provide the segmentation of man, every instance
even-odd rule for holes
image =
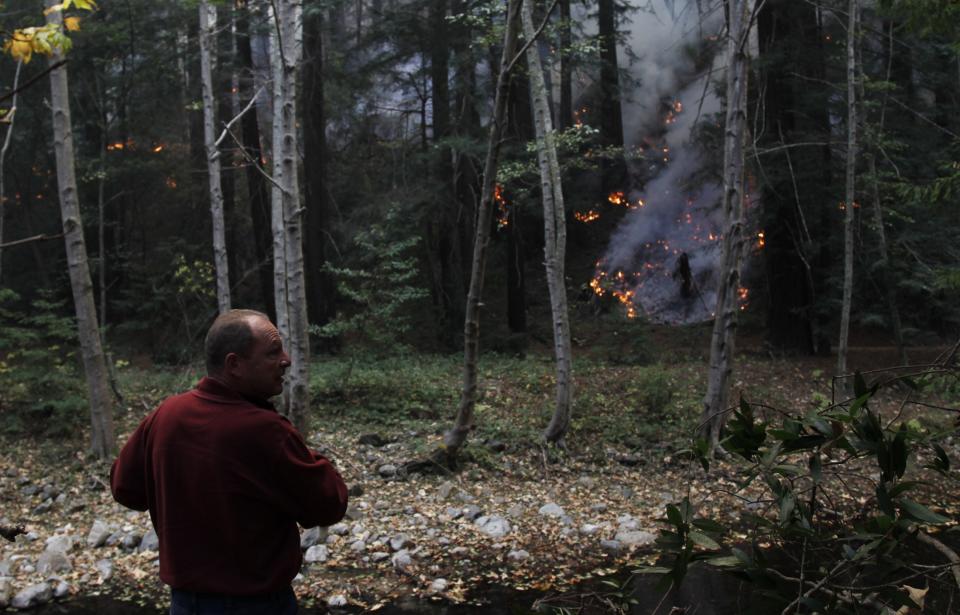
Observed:
[[[112,465],[111,487],[114,498],[126,507],[149,512],[160,544],[160,578],[171,587],[171,615],[230,613],[284,615],[296,613],[298,607],[290,584],[302,564],[297,523],[305,527],[330,525],[342,519],[347,505],[346,487],[338,472],[326,458],[309,450],[293,425],[266,400],[282,391],[284,371],[291,365],[276,328],[263,313],[247,310],[233,310],[217,317],[205,340],[207,374],[192,391],[168,398],[142,421]]]

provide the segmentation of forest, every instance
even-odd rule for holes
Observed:
[[[953,0],[316,0],[6,0],[0,10],[0,536],[0,608],[52,613],[163,613],[170,595],[158,576],[158,540],[149,515],[124,509],[110,497],[110,464],[137,425],[166,397],[193,388],[204,374],[204,336],[216,316],[237,307],[260,310],[275,322],[292,362],[276,404],[315,450],[334,461],[350,489],[347,517],[333,527],[301,528],[302,569],[293,582],[302,612],[540,613],[960,613],[960,239],[960,3]]]

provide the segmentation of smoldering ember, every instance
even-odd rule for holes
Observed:
[[[293,2],[49,1],[42,7],[10,0],[0,20],[0,610],[42,613],[325,612],[734,614],[745,613],[953,613],[960,599],[958,454],[960,438],[960,6],[949,0],[571,0]]]

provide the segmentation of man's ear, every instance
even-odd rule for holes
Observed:
[[[224,371],[228,374],[232,373],[232,371],[238,368],[240,359],[239,354],[230,352],[225,355],[224,360]]]

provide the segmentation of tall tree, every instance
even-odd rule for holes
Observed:
[[[572,389],[572,357],[570,323],[567,302],[565,275],[566,219],[561,177],[547,92],[539,50],[535,42],[536,35],[533,19],[533,0],[523,0],[522,19],[524,36],[528,44],[526,53],[530,72],[530,98],[537,140],[537,156],[539,165],[541,194],[543,204],[545,245],[544,250],[546,273],[551,306],[556,366],[556,405],[550,422],[543,435],[547,442],[561,444],[570,424]]]
[[[521,0],[509,0],[502,51],[496,85],[493,115],[490,123],[486,157],[483,175],[483,185],[477,219],[469,289],[466,305],[464,328],[464,356],[463,379],[460,403],[454,424],[444,437],[444,446],[448,462],[453,462],[464,444],[473,425],[473,415],[477,399],[477,381],[480,325],[479,320],[487,250],[489,244],[496,176],[509,94],[509,76],[514,63],[520,24],[520,14]]]
[[[310,357],[303,250],[303,215],[298,176],[297,79],[303,58],[302,31],[302,6],[296,1],[278,3],[275,15],[276,27],[272,35],[275,44],[271,56],[273,80],[273,162],[272,223],[274,239],[275,299],[278,324],[291,358],[291,366],[285,387],[284,410],[298,428],[305,431],[309,401],[309,363]]]
[[[838,345],[837,376],[843,376],[847,371],[847,359],[849,335],[849,328],[853,289],[854,231],[856,202],[855,185],[855,177],[857,157],[857,120],[856,42],[859,17],[859,0],[848,0],[848,27],[846,47],[847,105],[847,135],[844,216],[844,267],[840,330]]]
[[[616,22],[616,0],[598,0],[598,28],[600,52],[600,131],[603,144],[610,147],[622,147],[624,143],[623,136],[623,127],[617,46],[618,40]],[[623,182],[626,169],[622,156],[615,159],[605,159],[602,164],[602,189],[606,193],[620,187]]]
[[[108,373],[99,330],[78,199],[67,70],[64,64],[50,72],[51,100],[57,180],[68,267],[77,321],[78,332],[90,406],[91,434],[91,451],[103,460],[111,455],[115,444],[113,429],[113,401],[109,390]],[[62,25],[62,14],[58,11],[50,11],[46,18],[48,24]],[[50,57],[50,66],[58,65],[63,58],[61,51],[56,48]],[[55,0],[48,0],[48,7],[56,6]]]
[[[231,303],[228,259],[227,254],[220,156],[216,143],[215,106],[213,87],[213,65],[215,54],[217,19],[216,8],[206,0],[201,0],[199,4],[199,33],[205,145],[213,236],[213,245],[218,311],[222,314],[230,310]]]
[[[722,213],[724,225],[714,321],[711,340],[707,391],[703,401],[700,435],[709,443],[711,455],[719,445],[719,435],[725,421],[733,363],[739,307],[737,300],[740,283],[740,269],[743,256],[744,196],[744,142],[746,130],[746,108],[748,67],[747,46],[753,0],[732,0],[727,4],[727,57],[724,138]]]
[[[2,147],[0,147],[0,283],[3,279],[3,263],[4,225],[6,210],[5,171],[5,158],[10,145],[13,132],[16,115],[16,107],[17,103],[19,79],[23,63],[23,60],[18,60],[12,87],[13,93],[10,107],[5,116],[7,123],[7,128]]]

